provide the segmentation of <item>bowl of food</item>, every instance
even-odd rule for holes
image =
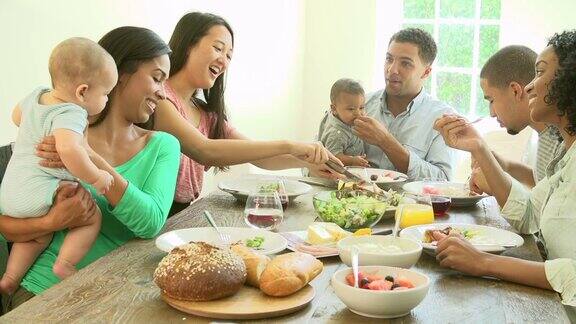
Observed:
[[[335,223],[342,228],[350,231],[362,228],[372,227],[378,223],[388,208],[389,202],[385,197],[376,195],[370,195],[366,193],[349,194],[340,190],[335,191],[323,191],[314,195],[313,200],[313,204],[315,209],[322,221]]]
[[[411,310],[420,304],[429,290],[430,280],[428,276],[412,270],[383,266],[359,266],[358,288],[354,287],[354,276],[351,268],[339,270],[331,277],[331,284],[338,298],[353,312],[363,316],[377,318],[395,318],[409,314]]]
[[[351,249],[354,247],[358,249],[358,263],[362,266],[370,266],[374,265],[400,267],[403,268],[409,268],[415,264],[419,259],[422,252],[422,244],[414,239],[411,238],[373,235],[371,236],[350,236],[340,240],[337,244],[340,258],[346,265],[351,266]]]

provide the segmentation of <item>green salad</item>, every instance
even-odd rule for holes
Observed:
[[[362,194],[346,196],[339,191],[331,192],[329,200],[314,199],[314,204],[317,211],[322,219],[327,222],[333,222],[345,229],[367,227],[369,226],[384,214],[388,206],[387,202],[377,198]]]

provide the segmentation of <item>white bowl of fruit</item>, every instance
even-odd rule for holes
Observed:
[[[412,270],[383,266],[359,266],[358,288],[354,288],[354,277],[351,268],[339,270],[332,276],[331,284],[340,300],[353,312],[363,316],[378,318],[395,318],[409,314],[411,310],[421,303],[429,290],[430,280],[428,276]]]

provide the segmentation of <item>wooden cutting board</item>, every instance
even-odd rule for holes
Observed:
[[[258,319],[275,317],[295,312],[305,307],[315,297],[315,290],[312,286],[308,285],[294,294],[284,297],[272,297],[266,295],[256,288],[247,286],[242,287],[239,292],[232,296],[218,300],[203,302],[197,302],[185,301],[171,298],[163,293],[161,295],[163,300],[171,306],[183,312],[203,317],[207,317],[221,319]]]

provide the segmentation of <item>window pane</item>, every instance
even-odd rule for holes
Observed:
[[[440,16],[443,18],[474,18],[475,14],[475,0],[440,0]]]
[[[484,99],[484,95],[482,90],[479,84],[479,78],[476,84],[477,90],[476,111],[476,115],[480,117],[485,117],[490,115],[489,110],[489,103],[488,101]]]
[[[438,84],[437,89],[438,98],[446,102],[456,110],[462,114],[466,115],[470,112],[471,75],[466,74],[443,72],[438,72],[437,79]]]
[[[435,0],[404,0],[404,18],[435,18]]]
[[[500,19],[501,5],[501,1],[499,0],[482,0],[481,5],[481,18],[490,19]]]
[[[418,24],[408,23],[403,25],[403,28],[413,27],[414,28],[419,28],[425,31],[426,31],[432,35],[433,35],[433,25],[431,24]]]
[[[464,25],[440,25],[439,43],[438,47],[439,61],[440,66],[453,67],[472,67],[473,35],[473,27]]]
[[[499,46],[499,26],[486,25],[480,27],[480,40],[479,49],[480,49],[478,66],[482,67],[487,60],[498,50]]]

